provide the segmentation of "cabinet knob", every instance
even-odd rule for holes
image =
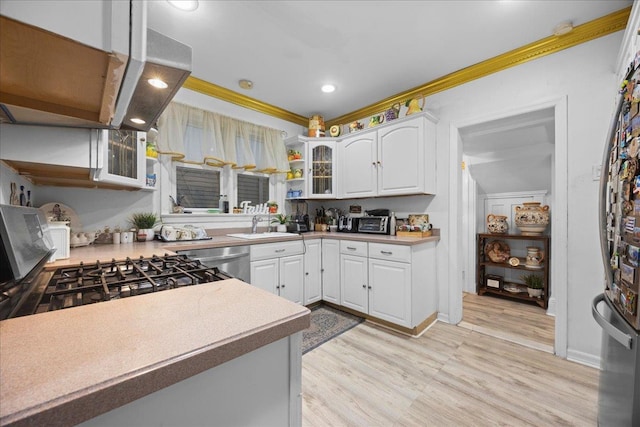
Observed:
[[[366,289],[366,284],[363,284],[362,287]]]
[[[305,276],[306,274],[308,277],[309,273],[310,272],[305,272]]]
[[[368,286],[368,289],[372,289],[372,287],[370,286]]]
[[[276,289],[280,289],[280,286],[278,285],[277,284]]]
[[[377,161],[378,166],[381,166],[381,162],[379,161]]]
[[[376,164],[375,161],[374,163],[373,161],[372,164],[375,168]]]
[[[281,288],[284,288],[286,286],[283,284],[282,283]]]

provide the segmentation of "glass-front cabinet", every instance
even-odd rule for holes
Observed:
[[[153,186],[149,186],[147,180],[146,133],[136,131],[107,129],[98,131],[96,156],[94,174],[94,180],[102,182],[123,185],[132,187],[153,189]]]
[[[336,198],[336,178],[335,174],[336,170],[336,141],[319,141],[309,140],[307,144],[307,190],[308,198]]]

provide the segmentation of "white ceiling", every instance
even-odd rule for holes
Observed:
[[[567,20],[579,25],[631,5],[631,0],[589,0],[477,1],[473,0],[435,1],[224,1],[202,0],[196,12],[183,12],[160,0],[148,1],[148,26],[193,47],[193,76],[303,116],[320,114],[329,120],[426,83],[452,72],[549,36],[557,24]],[[334,83],[338,88],[332,95],[320,92],[321,84]],[[255,87],[248,91],[238,87],[238,79],[251,79]]]
[[[555,123],[553,107],[542,110],[513,116],[459,129],[463,147],[464,159],[469,168],[470,173],[477,183],[478,192],[483,194],[523,191],[551,190],[552,164],[555,140]]]

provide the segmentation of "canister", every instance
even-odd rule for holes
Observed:
[[[325,137],[325,125],[323,117],[319,115],[313,115],[309,120],[309,125],[308,136],[313,137]]]
[[[49,229],[56,251],[50,256],[49,263],[60,259],[65,259],[70,257],[70,227],[66,225],[66,223],[61,222],[59,223],[49,223]]]

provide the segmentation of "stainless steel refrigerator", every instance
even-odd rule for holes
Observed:
[[[601,367],[598,406],[598,425],[603,426],[640,426],[640,315],[638,311],[638,300],[640,277],[640,71],[640,60],[638,55],[627,71],[625,81],[621,84],[618,104],[606,144],[600,182],[600,238],[605,271],[605,288],[603,293],[594,298],[592,305],[592,315],[602,328]]]

